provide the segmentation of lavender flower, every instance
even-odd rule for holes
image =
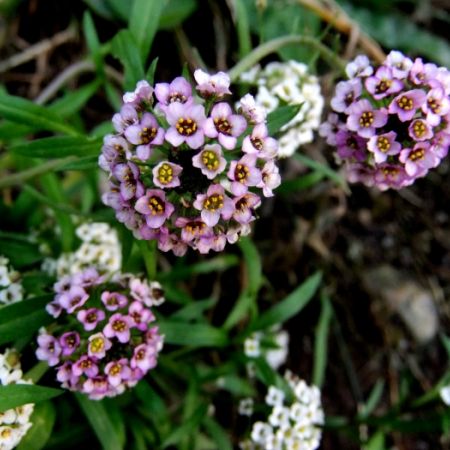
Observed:
[[[194,89],[185,78],[179,77],[169,83],[157,83],[154,90],[147,82],[138,83],[136,90],[124,96],[125,103],[113,119],[116,133],[105,138],[98,165],[109,174],[108,190],[102,196],[103,202],[114,209],[117,220],[129,228],[137,239],[157,240],[159,249],[183,256],[189,247],[203,253],[223,250],[227,242],[234,243],[240,236],[250,233],[249,222],[255,219],[255,210],[261,203],[261,196],[270,197],[281,182],[279,171],[275,161],[279,152],[278,142],[271,137],[265,123],[266,113],[249,93],[240,102],[241,114],[236,113],[231,106],[221,100],[229,93],[230,79],[224,72],[212,76],[198,69],[194,75],[197,85]],[[100,317],[80,304],[73,307],[83,312],[79,317],[86,332],[109,320],[109,316]],[[56,315],[62,312],[59,302],[52,302],[48,309]],[[106,339],[112,336],[110,326],[104,331]],[[123,306],[110,306],[110,311],[119,312]],[[96,383],[103,386],[104,380],[99,378]],[[88,383],[89,389],[94,389],[93,384]],[[141,323],[147,321],[145,313]],[[138,292],[131,294],[139,298]],[[154,95],[157,101],[154,107]],[[114,295],[107,300],[114,300]]]
[[[373,71],[366,58],[359,57],[347,66],[347,74],[351,80],[338,83],[331,105],[336,114],[331,112],[327,121],[321,125],[320,134],[326,138],[328,143],[337,147],[338,160],[344,164],[346,175],[350,182],[362,182],[369,186],[375,186],[382,190],[390,188],[397,189],[410,185],[418,178],[426,175],[431,168],[435,168],[447,154],[450,141],[450,72],[431,63],[424,64],[420,58],[413,61],[398,51],[392,51],[384,63]]]
[[[136,384],[148,371],[156,366],[158,354],[162,348],[163,338],[158,331],[158,327],[151,325],[156,320],[149,306],[161,302],[163,295],[159,284],[145,282],[129,275],[114,274],[104,286],[92,275],[94,271],[87,269],[81,273],[67,277],[61,282],[55,284],[56,296],[54,302],[60,305],[61,314],[58,318],[58,330],[64,330],[60,336],[55,336],[43,329],[38,338],[38,348],[36,352],[38,359],[47,361],[50,366],[56,366],[58,379],[64,388],[85,393],[93,400],[119,395]],[[80,281],[87,296],[85,303],[87,308],[75,312],[70,304],[65,303],[63,296],[79,287]]]

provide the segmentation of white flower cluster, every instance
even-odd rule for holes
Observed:
[[[277,370],[281,365],[285,363],[288,355],[289,337],[288,333],[284,330],[280,330],[277,328],[272,328],[271,330],[263,332],[258,331],[251,334],[244,342],[244,352],[247,357],[252,358],[256,358],[262,356],[273,369]]]
[[[34,408],[34,404],[27,404],[14,408],[10,409],[0,413],[0,450],[9,450],[15,448],[19,443],[32,425],[30,418]],[[30,382],[23,379],[23,375],[17,353],[13,350],[8,350],[4,353],[0,355],[0,385],[17,384],[29,384]]]
[[[65,275],[73,275],[80,272],[85,268],[94,266],[99,272],[106,273],[112,273],[121,269],[121,247],[116,230],[106,223],[93,222],[80,224],[76,230],[76,234],[82,242],[78,249],[74,252],[70,253],[63,253],[57,260],[48,258],[44,261],[42,269],[48,273],[52,274],[56,274],[59,278]]]
[[[287,62],[271,62],[263,69],[257,66],[241,75],[241,81],[252,84],[257,84],[258,90],[256,97],[256,103],[270,112],[283,105],[301,105],[299,112],[295,117],[281,128],[282,134],[278,140],[279,144],[278,157],[284,157],[291,156],[297,150],[300,145],[311,142],[314,138],[313,133],[320,125],[324,102],[318,78],[308,72],[308,67],[304,64],[291,60]]]
[[[240,448],[244,450],[256,449],[267,450],[313,450],[319,447],[322,433],[321,428],[324,422],[324,415],[321,403],[321,391],[315,386],[310,386],[288,371],[285,376],[293,392],[292,399],[288,399],[283,391],[270,385],[265,401],[267,405],[271,407],[271,412],[266,422],[258,421],[253,424],[250,439],[241,443]]]
[[[20,282],[20,274],[16,271],[12,270],[8,258],[0,255],[0,306],[16,302],[23,299],[24,295],[23,285]]]

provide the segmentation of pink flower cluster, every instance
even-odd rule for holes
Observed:
[[[275,163],[278,147],[277,141],[270,137],[265,121],[266,115],[249,94],[240,100],[241,114],[236,114],[223,97],[231,93],[229,89],[230,79],[223,71],[211,76],[199,69],[193,74],[197,83],[195,90],[184,77],[175,78],[171,83],[158,83],[153,87],[141,80],[134,91],[124,95],[122,108],[112,119],[117,134],[105,136],[99,166],[109,174],[109,190],[102,197],[104,203],[115,209],[117,219],[128,227],[138,239],[156,239],[160,250],[173,252],[181,257],[189,247],[204,253],[223,250],[227,242],[234,243],[240,236],[250,233],[250,222],[255,219],[255,209],[261,205],[261,195],[268,197],[273,195],[272,190],[280,184],[279,170]]]
[[[425,63],[419,58],[412,60],[397,51],[391,51],[382,65],[376,68],[371,66],[367,57],[361,55],[348,65],[346,70],[349,80],[338,82],[331,104],[334,113],[329,114],[327,122],[321,125],[320,134],[326,138],[329,144],[337,147],[337,157],[344,164],[347,177],[350,182],[362,182],[369,186],[375,186],[382,190],[390,188],[398,189],[412,184],[417,178],[425,176],[429,169],[437,167],[448,152],[450,140],[450,73],[446,68],[430,63]]]
[[[58,318],[58,323],[54,330],[60,332],[56,335],[42,329],[38,339],[37,359],[46,361],[51,366],[57,366],[57,378],[64,388],[81,392],[96,400],[121,394],[128,388],[132,387],[157,365],[157,356],[163,345],[163,337],[158,332],[158,326],[150,326],[155,319],[150,307],[160,305],[164,300],[161,286],[156,282],[148,283],[132,276],[119,274],[107,280],[91,267],[81,273],[64,277],[54,285],[55,299],[47,305],[47,310],[53,317]]]

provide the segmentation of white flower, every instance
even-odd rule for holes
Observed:
[[[370,65],[370,61],[366,55],[358,55],[354,60],[348,63],[345,70],[348,78],[361,77],[369,76],[373,74],[373,69]]]
[[[254,423],[251,434],[251,439],[256,443],[264,445],[271,439],[273,435],[273,431],[272,427],[268,424],[260,421]]]
[[[240,415],[251,416],[253,413],[254,402],[252,398],[245,398],[239,401],[238,412]]]
[[[280,366],[286,362],[287,357],[288,353],[289,339],[289,334],[284,330],[280,330],[275,336],[275,345],[278,347],[267,351],[266,355],[266,359],[269,365],[276,371]]]
[[[264,86],[260,86],[257,93],[256,100],[259,105],[263,107],[268,111],[266,112],[271,112],[275,110],[278,106],[279,105],[279,101],[277,97],[269,92],[269,90]]]
[[[448,385],[440,389],[440,395],[442,400],[446,405],[450,406],[450,385]]]
[[[268,419],[269,423],[274,427],[278,427],[284,430],[290,426],[289,415],[290,417],[290,410],[287,408],[277,403],[273,408],[271,413]]]
[[[33,404],[28,404],[13,408],[0,413],[0,450],[10,450],[16,447],[31,426],[30,420],[29,420],[34,408]],[[19,384],[30,383],[30,382],[22,379],[22,373],[17,353],[11,350],[6,350],[4,354],[0,354],[0,385],[5,385],[15,383]]]
[[[260,344],[260,334],[258,333],[253,333],[249,338],[245,339],[244,344],[244,352],[247,357],[251,358],[255,358],[260,356],[261,355]]]
[[[22,284],[20,282],[20,274],[12,269],[9,265],[9,259],[3,256],[0,256],[0,306],[16,302],[24,298],[24,292]]]
[[[267,394],[265,398],[265,401],[267,405],[274,406],[278,406],[283,404],[284,399],[285,395],[283,391],[279,389],[274,386],[270,386]]]

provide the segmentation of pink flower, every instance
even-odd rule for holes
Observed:
[[[255,219],[253,212],[256,208],[260,206],[261,202],[260,197],[252,193],[248,192],[241,196],[234,199],[235,209],[233,217],[237,222],[244,225],[249,223]]]
[[[167,161],[163,161],[158,164],[152,169],[153,179],[154,184],[162,189],[167,188],[171,188],[176,187],[180,185],[180,181],[179,176],[183,169],[181,166]]]
[[[141,107],[141,103],[151,103],[152,101],[153,89],[146,80],[142,80],[137,83],[136,89],[132,92],[128,92],[124,94],[123,99],[124,104],[130,104],[136,107]]]
[[[101,300],[107,310],[112,311],[116,311],[123,308],[128,304],[128,300],[126,296],[117,292],[104,291],[101,295]]]
[[[225,220],[230,220],[234,210],[234,205],[231,199],[225,195],[224,188],[220,185],[210,185],[206,194],[198,194],[196,199],[193,204],[195,208],[201,211],[201,218],[208,226],[213,227],[218,223],[221,217]]]
[[[214,105],[211,111],[211,116],[205,122],[203,127],[205,135],[211,138],[218,138],[219,143],[228,150],[232,150],[236,145],[238,135],[239,136],[243,133],[247,125],[245,118],[239,115],[233,114],[231,108],[228,103],[221,102]]]
[[[176,226],[182,229],[181,234],[181,238],[185,243],[190,242],[197,238],[210,234],[211,230],[203,220],[178,217],[175,223]]]
[[[227,94],[231,94],[229,89],[230,83],[230,79],[227,73],[221,72],[211,75],[207,73],[200,69],[196,69],[194,73],[194,77],[197,84],[196,88],[202,96],[207,98],[213,96],[220,98]]]
[[[401,93],[394,98],[390,104],[388,109],[390,114],[397,114],[399,118],[402,122],[408,121],[412,119],[416,113],[417,109],[422,107],[426,100],[426,93],[422,90],[418,89],[414,89],[409,91]]]
[[[158,228],[162,226],[166,220],[171,216],[175,209],[173,205],[169,202],[166,199],[164,191],[155,189],[151,190],[148,190],[144,196],[138,199],[135,205],[136,210],[145,216],[147,224],[150,228]]]
[[[269,136],[268,127],[264,124],[257,124],[254,128],[250,136],[246,136],[243,142],[242,149],[245,153],[257,155],[259,158],[268,159],[272,159],[276,157],[278,149],[278,143],[276,140]]]
[[[277,188],[281,183],[281,178],[279,174],[279,170],[277,165],[272,160],[266,162],[261,171],[262,175],[262,180],[257,186],[263,188],[263,195],[266,197],[273,197],[273,189]]]
[[[395,132],[392,131],[387,133],[379,135],[373,136],[370,138],[367,144],[367,149],[374,153],[374,159],[376,163],[380,163],[385,162],[390,155],[395,155],[401,152],[401,144],[395,140],[396,136]]]
[[[254,155],[247,154],[238,161],[232,161],[227,175],[230,180],[232,180],[231,187],[231,192],[237,196],[245,194],[248,190],[248,186],[256,186],[260,183],[262,178],[260,170],[255,166],[256,162],[256,156]]]
[[[112,342],[108,339],[107,339],[103,333],[100,332],[92,335],[88,338],[88,356],[95,357],[99,359],[103,358],[108,350],[112,347]]]
[[[162,111],[166,112],[167,106],[174,102],[185,103],[192,103],[192,90],[191,86],[187,80],[183,77],[177,77],[170,83],[157,83],[155,86],[155,95],[159,102],[157,106]]]
[[[436,156],[430,149],[430,144],[423,142],[415,144],[414,148],[407,148],[402,150],[399,158],[405,165],[405,172],[411,177],[420,177],[425,175],[429,169],[436,166],[439,160]]]
[[[203,147],[202,151],[195,155],[192,159],[192,163],[193,167],[199,168],[206,177],[211,180],[224,171],[226,165],[226,161],[223,157],[221,148],[219,144],[208,144]]]
[[[251,94],[247,94],[239,100],[239,109],[241,112],[250,123],[255,125],[256,124],[264,123],[266,120],[267,113],[265,109],[257,104],[255,98]]]
[[[166,110],[166,119],[171,126],[167,131],[164,138],[171,144],[176,147],[180,146],[184,142],[194,150],[202,146],[204,142],[204,137],[203,126],[206,119],[203,105],[186,103],[174,102],[169,105]]]
[[[104,327],[103,332],[107,338],[111,338],[116,337],[121,343],[125,343],[129,342],[130,338],[130,328],[132,325],[132,321],[129,316],[125,316],[120,313],[116,313],[110,317],[108,324]]]
[[[157,352],[154,346],[146,344],[141,344],[135,348],[133,356],[130,364],[131,368],[138,368],[144,372],[144,373],[156,366],[156,356]]]
[[[384,126],[387,121],[387,114],[385,110],[377,110],[373,108],[370,102],[365,98],[354,103],[348,107],[348,111],[349,115],[347,119],[347,126],[349,130],[357,132],[362,137],[369,138],[375,134],[375,129]]]

